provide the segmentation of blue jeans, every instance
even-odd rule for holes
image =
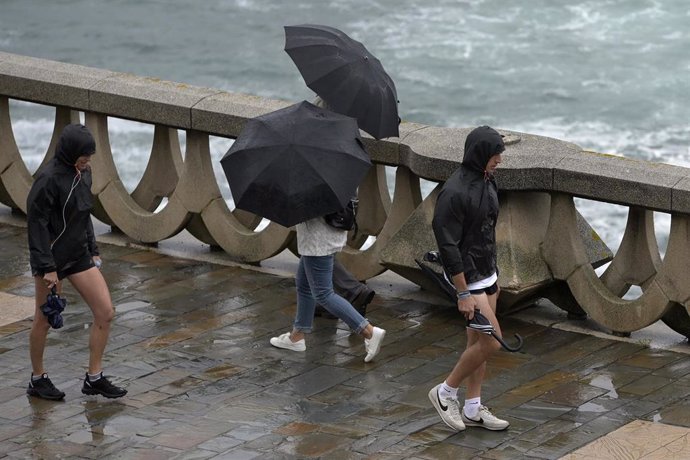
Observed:
[[[317,303],[323,306],[327,311],[341,319],[356,333],[361,333],[369,323],[349,302],[334,292],[332,279],[335,254],[325,256],[301,256],[296,277],[297,299],[297,312],[293,328],[298,331],[307,333],[312,331],[312,327],[315,309]]]

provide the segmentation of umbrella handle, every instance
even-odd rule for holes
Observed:
[[[523,340],[521,336],[516,333],[514,334],[518,342],[515,346],[511,346],[506,343],[503,339],[494,332],[491,332],[491,335],[500,343],[502,347],[508,351],[512,352],[516,352],[521,349],[523,344]]]
[[[53,295],[57,295],[57,290],[55,285],[54,284],[51,288],[51,294]]]

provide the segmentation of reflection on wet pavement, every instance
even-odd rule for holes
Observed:
[[[27,348],[31,319],[0,321],[0,454],[15,458],[330,458],[482,458],[489,459],[624,458],[629,453],[639,458],[690,458],[687,439],[690,425],[690,361],[688,355],[559,330],[520,321],[520,314],[501,320],[507,335],[518,331],[526,340],[522,353],[499,352],[488,364],[482,402],[512,424],[504,433],[472,428],[457,434],[447,428],[427,401],[427,390],[447,376],[465,342],[463,322],[452,309],[429,302],[377,297],[368,309],[368,317],[389,331],[382,351],[373,363],[364,364],[362,339],[349,333],[344,323],[317,317],[306,353],[290,353],[271,347],[267,339],[290,328],[295,307],[294,280],[252,270],[169,257],[140,248],[103,245],[104,270],[117,311],[106,355],[105,372],[130,391],[124,399],[114,401],[81,395],[81,381],[88,358],[87,341],[91,315],[69,284],[64,291],[70,301],[63,330],[49,332],[46,360],[52,381],[68,395],[62,403],[26,397],[25,390],[30,371]],[[0,250],[6,257],[0,272],[0,298],[33,302],[33,281],[29,273],[25,229],[0,225]]]

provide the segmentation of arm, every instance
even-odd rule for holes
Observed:
[[[458,310],[470,321],[474,316],[474,311],[477,307],[477,303],[475,299],[468,290],[465,278],[464,273],[460,273],[452,276],[453,285],[454,283],[458,295],[457,304]]]
[[[92,256],[93,261],[97,268],[101,269],[102,262],[99,251],[98,246],[95,239],[95,235],[91,218],[91,216],[89,216],[86,232],[87,236],[87,241],[89,254]]]
[[[473,319],[476,301],[469,293],[464,274],[464,266],[460,246],[464,236],[464,226],[465,214],[460,202],[460,197],[443,193],[439,195],[436,205],[432,226],[439,250],[444,268],[452,280],[458,294],[457,306],[459,311],[468,319]]]
[[[459,202],[459,198],[444,190],[439,195],[436,204],[432,223],[432,227],[444,268],[451,278],[458,274],[464,272],[464,265],[460,248],[462,242],[464,237],[464,226],[465,214],[463,209]]]
[[[50,212],[57,200],[50,186],[49,182],[45,179],[41,178],[34,184],[27,200],[27,225],[31,265],[34,270],[45,274],[44,278],[47,282],[49,287],[57,282],[56,266],[51,249],[51,241],[50,234],[48,230]]]
[[[100,255],[98,246],[96,242],[94,230],[92,221],[90,217],[89,218],[86,231],[88,243],[88,248],[90,255],[95,257]]]

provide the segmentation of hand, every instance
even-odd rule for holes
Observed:
[[[475,301],[474,296],[470,295],[469,297],[462,299],[458,299],[457,303],[459,312],[464,315],[467,320],[471,320],[474,316],[474,311],[477,306],[476,299]]]
[[[44,273],[43,280],[49,290],[50,289],[58,284],[58,279],[57,272],[52,272]]]
[[[100,256],[93,256],[92,259],[96,267],[100,270],[100,269],[102,265],[102,260]]]

